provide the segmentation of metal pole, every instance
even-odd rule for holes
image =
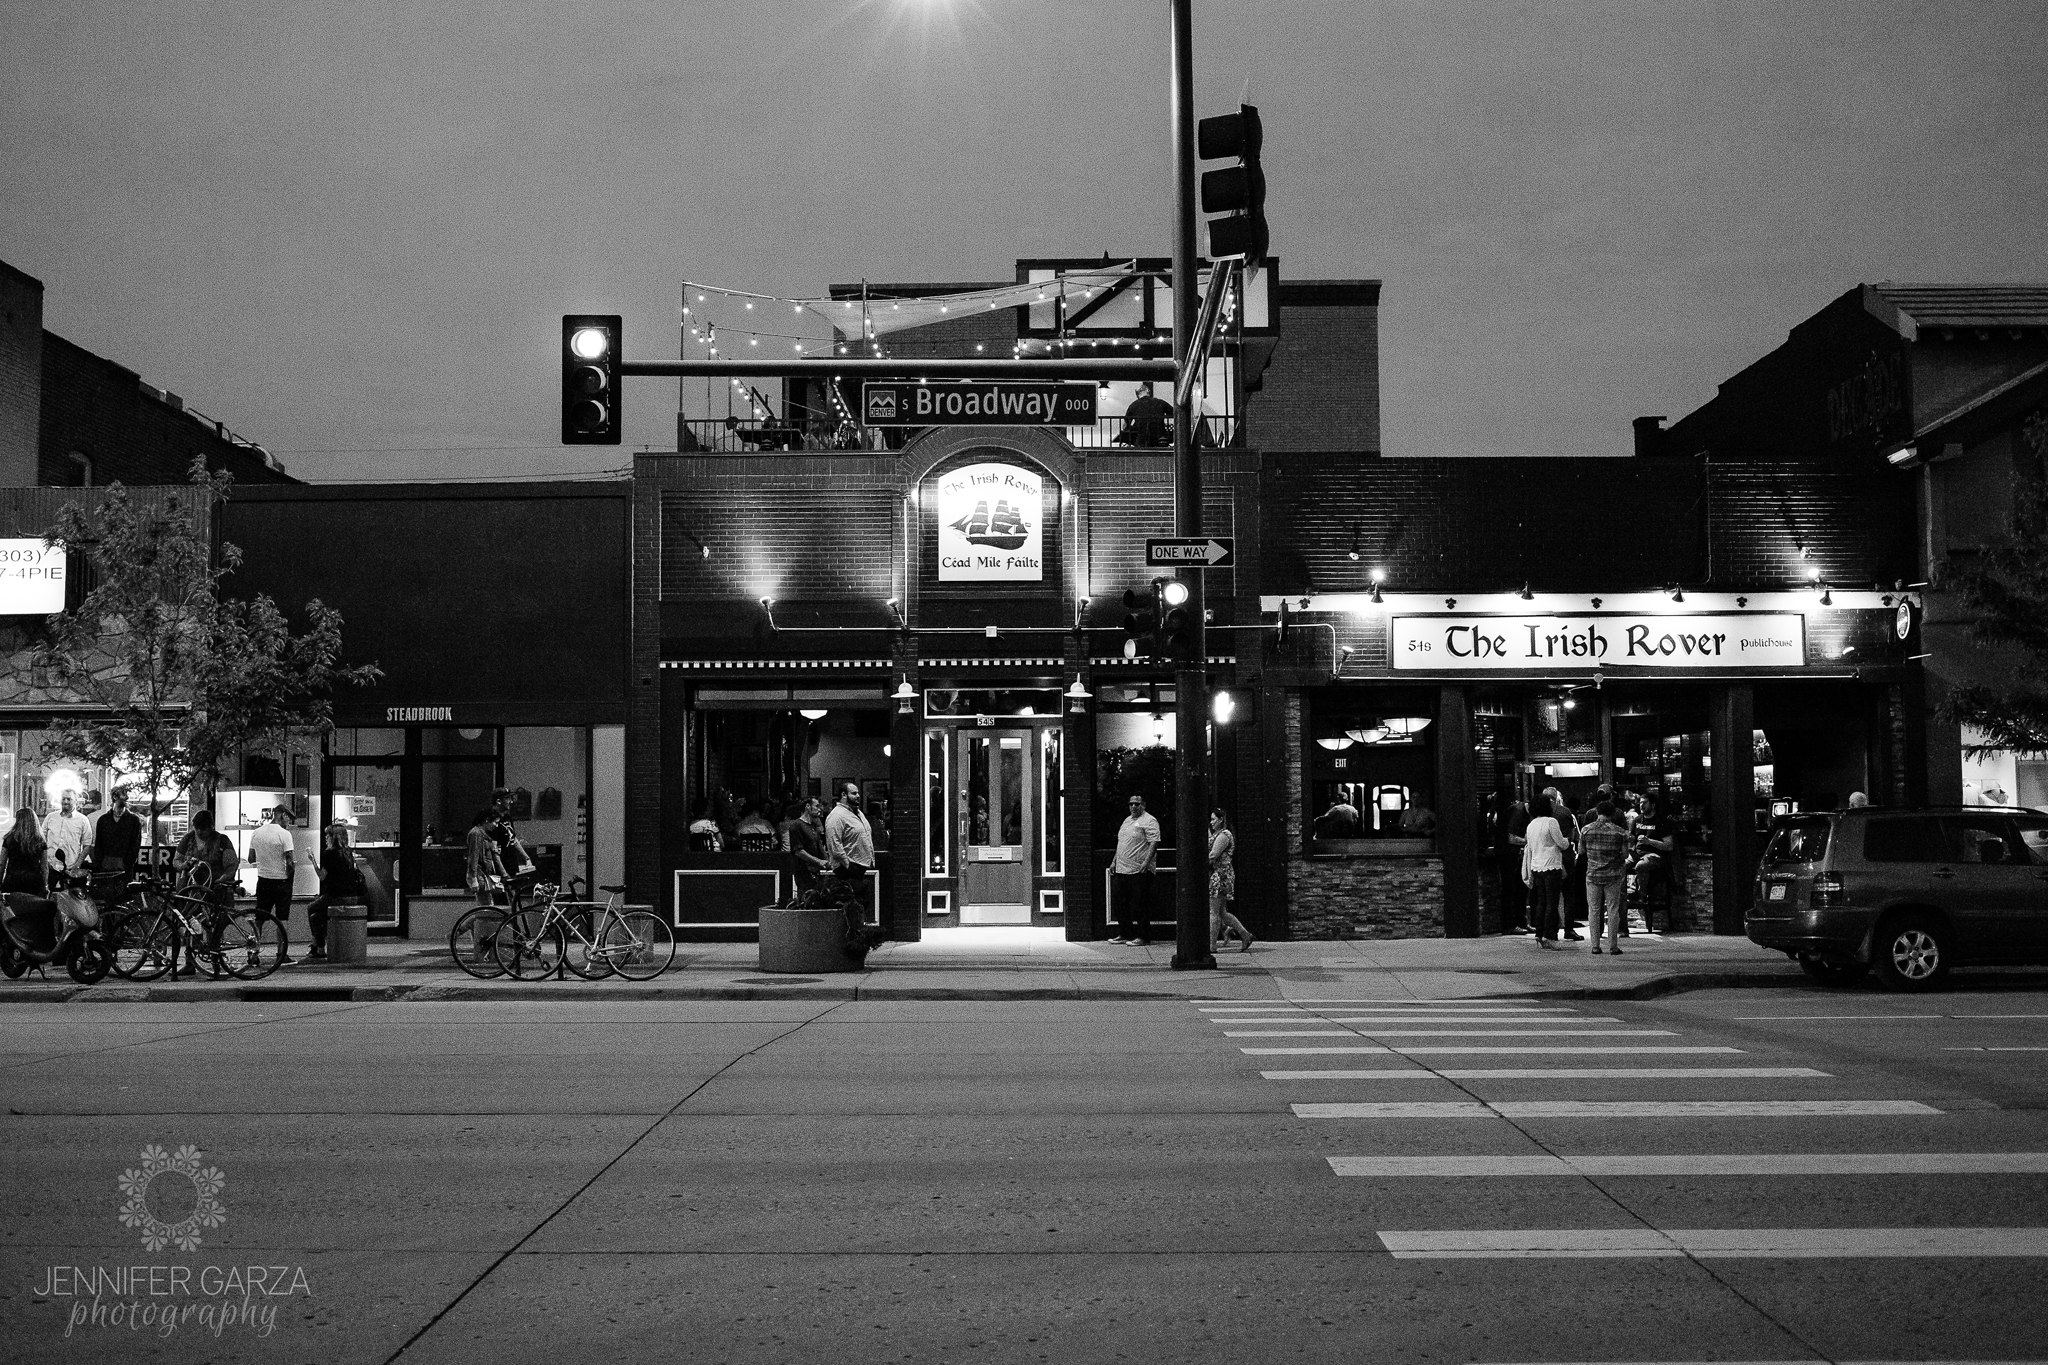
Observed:
[[[1174,969],[1213,969],[1216,965],[1208,926],[1208,714],[1203,569],[1184,565],[1176,573],[1187,586],[1192,648],[1176,665],[1176,950],[1171,963]],[[1194,353],[1196,313],[1196,207],[1191,0],[1171,0],[1172,60],[1171,90],[1174,197],[1172,284],[1174,357],[1182,375],[1206,359]],[[1174,419],[1175,534],[1184,538],[1201,534],[1201,460],[1193,439],[1194,400],[1189,386],[1177,385]]]

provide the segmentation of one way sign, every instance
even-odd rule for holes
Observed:
[[[1234,567],[1235,537],[1192,537],[1188,538],[1147,538],[1146,543],[1146,563],[1148,567],[1176,567],[1191,565],[1207,568]]]

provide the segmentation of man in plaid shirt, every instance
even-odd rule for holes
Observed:
[[[1627,832],[1616,820],[1615,807],[1605,800],[1596,807],[1594,818],[1582,826],[1577,842],[1584,867],[1593,953],[1600,953],[1604,921],[1608,953],[1619,955],[1617,939],[1625,913],[1623,904],[1626,869]]]

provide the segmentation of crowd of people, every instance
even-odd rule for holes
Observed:
[[[1505,783],[1489,799],[1483,813],[1482,846],[1493,860],[1499,879],[1502,933],[1531,933],[1546,949],[1586,939],[1577,926],[1589,923],[1594,953],[1620,955],[1619,939],[1629,935],[1626,889],[1634,877],[1646,931],[1655,929],[1655,914],[1661,906],[1669,929],[1672,903],[1679,882],[1681,849],[1675,825],[1653,796],[1623,792],[1602,784],[1587,803],[1561,794],[1557,787],[1545,787],[1532,805],[1521,801]]]

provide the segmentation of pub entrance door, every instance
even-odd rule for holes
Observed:
[[[1031,922],[1038,775],[1033,761],[1034,749],[1031,730],[964,729],[958,732],[958,789],[962,795],[963,862],[960,871],[960,923],[965,924],[1027,924]]]

